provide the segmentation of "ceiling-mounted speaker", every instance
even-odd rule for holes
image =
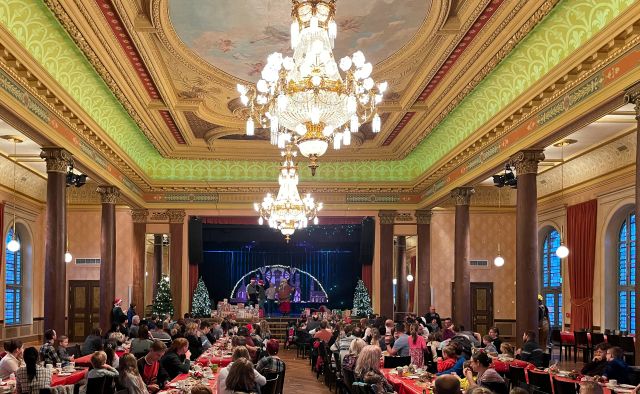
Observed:
[[[189,264],[201,264],[203,261],[203,230],[202,222],[201,218],[197,217],[190,217],[188,224],[188,244],[189,260]]]

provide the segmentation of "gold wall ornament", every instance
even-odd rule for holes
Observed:
[[[149,210],[147,209],[131,209],[131,215],[133,223],[146,223],[148,219],[149,215]]]
[[[52,172],[67,173],[69,166],[73,164],[73,156],[69,152],[62,148],[54,147],[44,147],[40,153],[40,157],[44,159],[46,163],[47,172]]]
[[[542,150],[524,150],[517,153],[510,158],[510,163],[515,167],[517,176],[528,174],[537,174],[538,170],[538,163],[544,160],[545,156]]]
[[[120,195],[120,190],[114,186],[110,186],[98,186],[96,190],[100,195],[102,204],[116,204],[117,199]]]
[[[167,212],[169,223],[182,223],[184,222],[185,214],[186,216],[185,210],[179,209],[168,209]]]
[[[398,212],[394,210],[382,210],[378,212],[378,216],[381,224],[385,225],[394,224],[396,216],[398,215]]]
[[[415,213],[416,220],[417,224],[430,224],[432,216],[432,211],[430,210],[416,210]]]
[[[466,205],[470,205],[471,197],[475,193],[475,189],[472,187],[460,187],[452,190],[450,195],[455,201],[455,205],[458,206]]]

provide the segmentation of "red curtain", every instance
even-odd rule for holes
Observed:
[[[192,305],[191,305],[193,297],[199,278],[199,268],[198,264],[191,264],[190,262],[189,267],[189,304],[190,308],[189,309],[191,310]]]
[[[369,291],[371,297],[372,289],[372,265],[369,265],[365,264],[363,265],[362,266],[362,279],[365,285]]]
[[[570,253],[568,257],[569,281],[571,296],[571,326],[573,330],[586,329],[591,329],[593,322],[593,292],[595,257],[596,226],[597,216],[597,200],[591,200],[567,208],[567,227],[566,240]]]

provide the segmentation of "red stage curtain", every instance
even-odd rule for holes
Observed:
[[[369,293],[371,297],[372,289],[372,265],[369,265],[365,264],[363,265],[362,266],[362,279],[369,292]]]
[[[591,329],[593,322],[593,292],[595,257],[596,226],[597,216],[597,200],[591,200],[567,208],[567,229],[566,240],[570,253],[568,257],[569,280],[571,295],[571,326],[573,330],[586,329]]]
[[[192,306],[192,304],[193,294],[194,294],[199,278],[199,268],[198,264],[191,264],[190,262],[189,267],[189,300],[190,310]]]

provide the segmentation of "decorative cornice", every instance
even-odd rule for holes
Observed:
[[[146,223],[149,215],[149,210],[145,209],[132,209],[131,212],[132,219],[133,223]]]
[[[56,147],[44,147],[40,153],[40,157],[44,159],[46,163],[47,172],[67,173],[69,165],[73,165],[73,156],[68,152],[64,149]]]
[[[169,221],[169,223],[183,223],[184,221],[185,214],[185,210],[177,209],[169,209],[168,211],[167,209],[167,214]]]
[[[542,150],[525,150],[517,153],[510,158],[511,164],[515,166],[517,176],[528,174],[537,174],[538,170],[538,163],[544,160],[545,156]]]
[[[168,216],[167,211],[151,211],[149,219],[152,221],[168,221],[169,217]]]
[[[98,186],[96,190],[100,195],[102,204],[116,204],[116,200],[120,195],[120,190],[113,186]]]
[[[630,103],[635,104],[635,108],[636,114],[635,118],[640,122],[640,82],[627,90],[624,97],[625,103]]]
[[[450,194],[455,201],[455,205],[457,206],[470,205],[471,196],[475,193],[474,187],[458,187],[460,188],[453,189]]]
[[[395,220],[397,222],[413,222],[414,220],[414,218],[411,212],[400,212],[396,215]]]
[[[394,224],[396,216],[398,215],[397,211],[393,210],[383,210],[379,211],[378,216],[380,220],[380,224],[383,225],[390,225]]]
[[[415,213],[415,217],[418,225],[426,224],[430,224],[430,223],[432,216],[432,211],[430,210],[416,210]]]

